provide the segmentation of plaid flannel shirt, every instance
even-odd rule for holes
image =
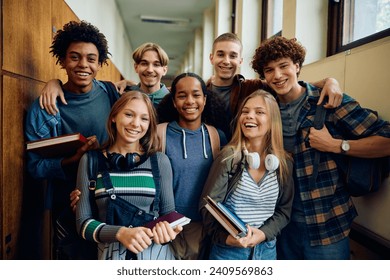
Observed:
[[[294,179],[297,191],[296,195],[300,196],[312,246],[332,244],[348,236],[353,219],[357,216],[357,212],[349,195],[339,181],[339,173],[330,153],[321,152],[316,183],[313,189],[309,190],[309,179],[313,172],[313,163],[316,151],[307,144],[309,128],[313,126],[314,117],[320,93],[319,89],[309,84],[300,82],[306,89],[306,102],[300,111],[298,118],[296,142],[294,153]],[[359,103],[344,93],[342,104],[334,109],[327,110],[325,124],[332,136],[341,139],[357,139],[373,135],[378,135],[390,138],[390,123],[380,119],[374,111],[360,107]]]

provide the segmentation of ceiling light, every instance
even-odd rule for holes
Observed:
[[[140,18],[142,22],[158,23],[167,24],[181,25],[182,26],[189,25],[187,24],[191,21],[189,19],[181,18],[177,18],[161,17],[155,16],[141,15]]]

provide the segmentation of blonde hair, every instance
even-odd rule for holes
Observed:
[[[169,62],[169,58],[167,54],[160,46],[156,44],[151,42],[148,42],[141,45],[133,52],[132,56],[135,63],[138,64],[140,63],[145,52],[150,51],[154,51],[158,54],[159,60],[162,66],[167,66]]]
[[[265,138],[265,150],[266,154],[273,154],[280,160],[279,171],[280,182],[286,182],[289,175],[289,169],[288,171],[287,161],[290,157],[288,153],[284,150],[283,141],[283,137],[281,117],[279,107],[274,97],[269,93],[263,90],[257,90],[246,97],[240,106],[237,114],[234,120],[236,124],[231,140],[225,147],[224,149],[233,149],[234,153],[225,160],[231,157],[236,158],[237,154],[241,154],[246,140],[241,128],[241,126],[236,123],[237,121],[241,115],[244,107],[249,99],[257,97],[260,97],[264,100],[266,108],[270,115],[270,128]]]

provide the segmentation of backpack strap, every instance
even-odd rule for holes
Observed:
[[[94,192],[96,188],[96,183],[98,174],[101,173],[103,181],[104,186],[109,194],[112,196],[113,186],[108,170],[106,159],[100,151],[90,150],[88,153],[88,173],[90,194],[89,199],[90,197],[91,206],[96,205],[94,198]],[[150,156],[151,163],[151,167],[156,190],[155,197],[153,204],[153,210],[155,218],[157,218],[159,213],[161,188],[160,183],[160,170],[159,170],[157,154],[155,153]],[[94,213],[97,213],[97,208],[96,211],[94,209]]]
[[[157,153],[155,153],[150,156],[150,157],[152,172],[155,185],[155,190],[156,190],[155,194],[155,198],[153,204],[153,210],[155,218],[157,218],[159,216],[160,196],[161,192],[160,179],[160,172],[159,168],[158,161]]]
[[[101,173],[103,178],[103,182],[106,189],[110,189],[113,188],[111,180],[109,176],[107,163],[106,159],[100,151],[95,150],[92,150],[88,151],[88,169],[89,187],[90,191],[94,191],[96,187],[96,183],[98,174]]]
[[[112,107],[115,102],[120,98],[120,96],[115,86],[112,82],[108,81],[101,81],[97,80],[98,83],[104,90],[108,95],[110,102],[110,106]]]
[[[231,164],[231,169],[228,175],[228,182],[226,194],[223,200],[223,204],[226,201],[229,196],[234,190],[237,182],[241,177],[243,170],[244,170],[242,160],[243,154],[241,153],[236,153],[233,158]]]
[[[98,162],[97,155],[96,151],[92,150],[91,150],[89,151],[88,152],[88,169],[89,189],[90,191],[94,191],[96,188],[97,177],[98,167]]]
[[[162,154],[163,153],[165,153],[166,143],[166,134],[168,123],[169,122],[165,122],[157,125],[157,134],[160,141],[160,146]]]
[[[95,199],[95,192],[99,170],[105,170],[104,184],[110,185],[113,189],[111,180],[108,173],[106,163],[104,157],[100,151],[95,150],[91,150],[86,153],[88,153],[88,164],[87,168],[89,183],[89,199],[93,215],[94,216],[98,216],[98,210]]]
[[[313,123],[313,127],[316,129],[322,129],[325,123],[326,109],[323,107],[324,103],[320,104],[322,105],[317,105]],[[311,190],[315,187],[316,181],[318,174],[318,170],[320,159],[321,152],[316,150],[313,165],[313,171],[312,175],[309,179],[309,190]]]
[[[210,138],[211,147],[213,156],[213,159],[215,159],[218,154],[220,150],[220,139],[219,134],[216,128],[213,126],[205,124],[206,127],[208,131]]]

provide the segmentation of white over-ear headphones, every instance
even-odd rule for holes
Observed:
[[[272,154],[268,154],[265,159],[265,166],[268,171],[275,171],[279,166],[279,160],[276,156]]]
[[[253,169],[258,169],[260,166],[260,156],[257,152],[253,152],[249,153],[245,146],[244,148],[244,154],[248,163],[249,167]]]
[[[243,149],[246,160],[250,168],[254,169],[258,169],[260,166],[261,161],[260,160],[260,155],[256,152],[251,152],[250,154],[244,145],[244,149]],[[275,171],[279,166],[279,160],[276,156],[272,154],[268,154],[265,159],[265,166],[268,171]]]

